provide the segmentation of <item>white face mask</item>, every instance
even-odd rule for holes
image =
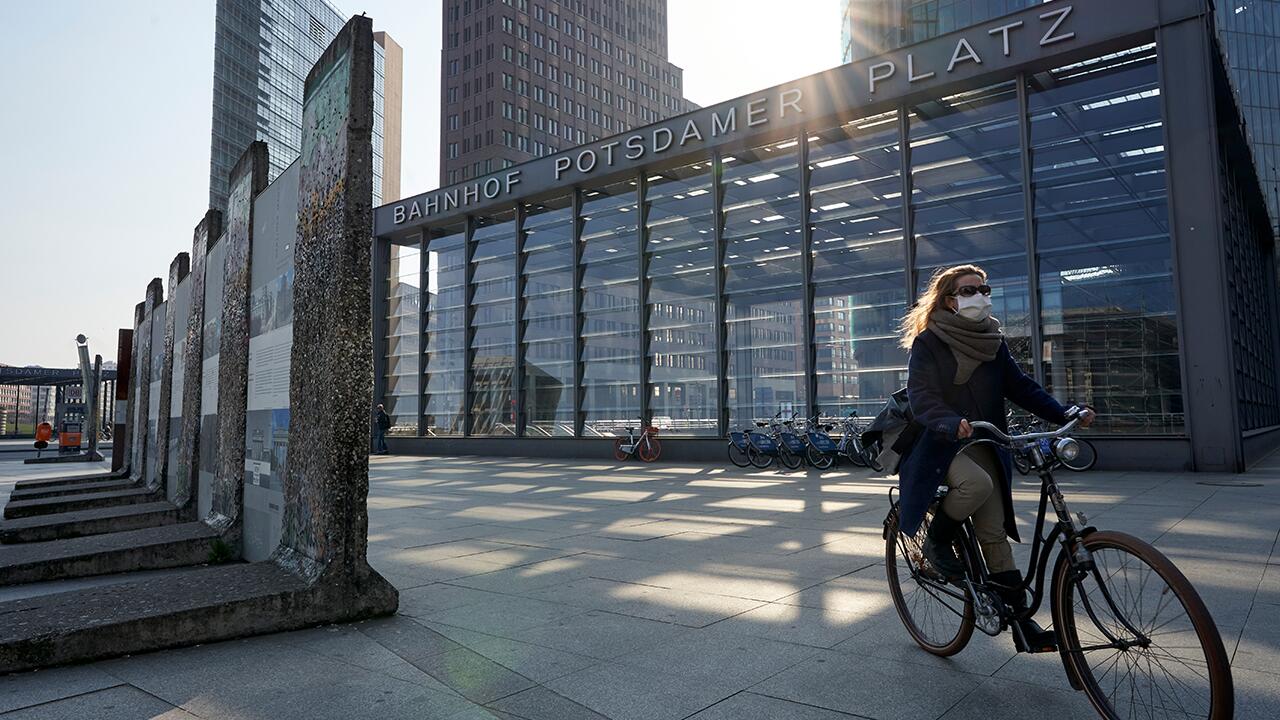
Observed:
[[[980,293],[976,293],[970,297],[956,296],[957,308],[957,314],[972,321],[982,321],[990,317],[992,304],[989,297]]]

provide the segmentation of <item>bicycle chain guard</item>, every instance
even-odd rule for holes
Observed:
[[[966,576],[965,582],[973,602],[975,617],[975,626],[989,636],[998,636],[1003,628],[999,610],[1000,601],[991,590],[976,587]]]

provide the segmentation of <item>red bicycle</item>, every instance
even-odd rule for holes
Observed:
[[[657,437],[658,429],[652,425],[646,424],[641,429],[638,438],[635,434],[635,427],[625,427],[626,437],[619,436],[615,439],[614,448],[614,458],[619,461],[624,461],[634,456],[645,462],[654,462],[659,458],[661,451],[661,444]]]

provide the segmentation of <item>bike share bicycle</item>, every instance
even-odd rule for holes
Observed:
[[[1079,442],[1070,436],[1080,419],[1074,408],[1068,423],[1055,431],[1007,435],[988,422],[971,422],[974,432],[985,431],[993,437],[974,440],[1024,452],[1041,481],[1039,507],[1027,572],[1017,590],[1031,595],[1031,601],[1023,611],[1013,611],[1001,598],[1001,588],[992,584],[970,520],[966,520],[956,543],[966,571],[960,580],[947,581],[924,559],[922,547],[930,521],[947,489],[942,486],[922,525],[911,538],[899,533],[896,488],[890,491],[890,510],[884,521],[886,573],[894,605],[909,634],[921,648],[937,656],[953,656],[967,645],[975,627],[992,637],[1011,627],[1019,651],[1029,651],[1017,628],[1018,621],[1033,617],[1042,603],[1051,545],[1062,544],[1050,574],[1049,599],[1059,653],[1072,688],[1084,691],[1098,714],[1105,718],[1199,718],[1227,720],[1233,716],[1234,694],[1229,664],[1220,635],[1209,612],[1190,582],[1164,554],[1144,541],[1122,532],[1097,530],[1081,515],[1073,519],[1052,472],[1078,456]],[[1045,534],[1047,505],[1052,504],[1057,519]]]
[[[761,469],[767,468],[776,461],[785,468],[792,470],[798,469],[804,461],[804,443],[792,430],[793,420],[780,421],[781,411],[768,422],[754,421],[754,428],[747,426],[742,431],[731,432],[727,451],[731,462],[738,467],[754,466]]]
[[[638,437],[634,433],[636,428],[630,427],[623,428],[627,434],[625,438],[620,436],[615,439],[614,448],[615,460],[624,461],[633,456],[637,457],[644,462],[654,462],[659,458],[661,451],[661,444],[657,437],[658,429],[651,424],[644,422],[643,418],[636,418],[641,420],[643,426]]]

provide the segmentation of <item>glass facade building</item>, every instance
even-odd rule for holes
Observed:
[[[256,140],[266,141],[269,148],[269,180],[273,180],[300,155],[303,89],[307,73],[349,18],[326,0],[216,0],[214,82],[210,174],[210,208],[226,211],[230,171],[248,146]],[[382,180],[384,165],[384,103],[386,51],[383,45],[375,42],[374,205],[383,203]],[[394,130],[399,133],[399,105],[395,105]],[[393,143],[394,152],[399,153],[398,136]],[[399,159],[395,157],[394,168],[398,173]],[[392,77],[400,78],[398,67]]]
[[[1280,0],[1213,0],[1214,19],[1219,39],[1219,49],[1225,59],[1245,123],[1259,178],[1262,182],[1274,227],[1280,232]],[[841,0],[841,50],[844,63],[860,60],[1046,2],[1046,0]]]
[[[1280,403],[1273,357],[1280,346],[1273,234],[1224,68],[1212,61],[1206,16],[1155,12],[1156,0],[1098,31],[1089,20],[1109,12],[1103,0],[1078,0],[1061,24],[1057,3],[1026,9],[1012,17],[1033,30],[1000,53],[1000,36],[987,30],[944,36],[564,153],[377,209],[377,245],[389,302],[374,335],[388,340],[376,391],[395,408],[396,428],[422,451],[575,452],[645,416],[660,428],[669,450],[719,458],[726,433],[773,414],[873,415],[906,380],[906,353],[898,344],[898,322],[938,268],[973,261],[990,273],[994,307],[1015,359],[1059,399],[1092,404],[1101,413],[1093,431],[1099,444],[1124,438],[1123,451],[1100,453],[1115,466],[1234,468],[1280,441]],[[1162,81],[1191,72],[1212,78],[1210,99]],[[965,44],[984,55],[960,74],[943,71]],[[1202,271],[1209,262],[1222,267],[1222,282]],[[431,443],[437,436],[456,436],[447,448]],[[1222,298],[1208,317],[1205,297]],[[1222,388],[1234,399],[1224,411]]]

